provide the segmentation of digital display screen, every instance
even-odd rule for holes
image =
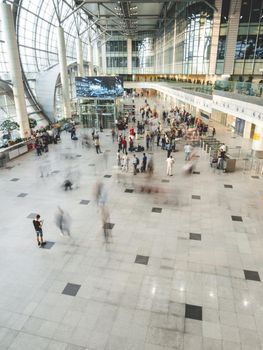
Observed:
[[[106,99],[108,98],[113,99],[119,96],[122,96],[124,91],[123,86],[123,79],[117,76],[113,77],[105,77],[96,76],[92,77],[75,77],[76,93],[76,97],[86,97],[101,98]]]

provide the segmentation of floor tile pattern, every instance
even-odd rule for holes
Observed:
[[[244,270],[244,273],[246,280],[260,281],[259,273],[256,271]]]
[[[22,198],[27,196],[29,194],[27,193],[21,193],[16,197],[21,197]]]
[[[195,147],[198,156],[196,167],[201,174],[184,176],[182,172],[184,161],[183,142],[176,145],[174,174],[166,184],[161,181],[166,178],[166,162],[167,152],[154,145],[154,174],[150,179],[144,174],[133,175],[131,162],[127,174],[117,167],[116,152],[118,145],[103,134],[110,134],[110,130],[100,134],[102,150],[109,149],[108,158],[96,153],[94,147],[83,149],[80,142],[72,142],[68,133],[62,133],[60,143],[50,146],[50,151],[38,158],[33,151],[9,162],[10,170],[0,169],[1,217],[0,245],[3,251],[1,255],[0,349],[9,350],[173,350],[263,350],[263,344],[263,296],[261,278],[263,271],[263,235],[263,185],[261,175],[246,169],[243,160],[250,152],[250,141],[239,137],[231,140],[231,132],[215,123],[217,138],[234,150],[236,145],[242,145],[235,173],[225,173],[210,167],[208,154],[201,148]],[[109,242],[105,242],[101,209],[94,197],[94,187],[99,182],[104,182],[109,223],[115,223]],[[32,220],[36,211],[44,219],[43,229],[45,241],[55,244],[50,249],[38,248]],[[61,236],[58,218],[58,207],[64,210],[71,236]],[[61,294],[68,283],[80,286],[75,297]],[[65,192],[61,185],[69,173],[72,177],[73,190]],[[42,167],[50,174],[57,170],[60,174],[40,177]],[[190,239],[189,232],[201,234],[201,240]],[[163,208],[161,216],[151,212],[152,208]],[[79,205],[80,199],[91,200],[87,206]],[[78,135],[83,132],[91,134],[91,130],[77,128]],[[141,187],[152,187],[151,193],[140,191]],[[192,194],[198,194],[203,200],[192,200]],[[231,220],[232,215],[241,217],[242,222]],[[29,193],[25,199],[17,198],[20,193]],[[125,189],[135,189],[132,195],[125,193]],[[234,185],[232,190],[223,188],[225,184]],[[15,184],[9,180],[15,177],[21,179]],[[112,174],[112,178],[104,179],[104,174]],[[256,181],[250,178],[257,175],[261,178]],[[144,137],[138,141],[145,147]],[[76,294],[76,289],[70,289],[70,294]],[[140,99],[138,106],[144,104],[144,99]],[[137,254],[142,257],[135,263]],[[159,109],[162,104],[155,103]]]
[[[88,205],[90,202],[90,200],[81,200],[79,204],[86,205]]]
[[[123,192],[128,193],[133,193],[135,191],[132,189],[125,189],[125,191]]]
[[[162,208],[157,207],[153,207],[152,210],[152,212],[157,213],[161,213],[162,212]]]
[[[201,198],[201,196],[197,195],[192,195],[192,199],[200,200]]]
[[[185,317],[191,319],[202,321],[203,318],[202,313],[202,308],[201,306],[186,304],[185,307]]]
[[[189,236],[190,239],[195,240],[201,240],[201,234],[197,233],[190,233]]]
[[[20,180],[19,178],[12,178],[10,181],[16,182]]]
[[[233,188],[233,186],[228,184],[224,184],[224,188],[230,188],[228,189]]]
[[[140,264],[147,265],[149,260],[149,256],[147,256],[137,255],[135,259],[135,263]]]
[[[241,216],[231,216],[232,220],[233,221],[242,222],[243,220]]]
[[[45,241],[45,243],[42,247],[43,249],[47,249],[50,250],[55,244],[55,242]]]
[[[82,285],[71,283],[67,283],[67,284],[62,292],[62,294],[72,296],[76,296],[81,286]]]

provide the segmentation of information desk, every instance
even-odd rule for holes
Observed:
[[[27,140],[29,141],[24,141],[5,148],[1,148],[0,151],[0,167],[4,167],[8,161],[9,161],[21,155],[26,153],[30,150],[33,149],[32,144],[33,146],[33,141],[31,140]]]

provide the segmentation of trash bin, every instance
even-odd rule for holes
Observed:
[[[236,167],[236,159],[234,158],[232,158],[228,155],[226,155],[225,158],[226,165],[225,166],[225,172],[234,172]]]

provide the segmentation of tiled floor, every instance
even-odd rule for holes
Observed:
[[[256,350],[263,349],[263,289],[261,279],[263,275],[263,188],[262,179],[251,179],[251,174],[241,170],[228,174],[210,168],[208,154],[197,147],[198,158],[196,168],[198,175],[184,176],[182,172],[184,161],[182,145],[178,144],[179,152],[174,153],[175,159],[174,175],[166,183],[166,153],[155,146],[153,151],[155,175],[151,181],[144,174],[132,175],[132,168],[127,174],[116,170],[116,144],[112,144],[109,130],[101,134],[101,150],[109,150],[107,159],[101,154],[97,155],[94,149],[82,149],[80,143],[73,143],[68,134],[62,135],[62,143],[50,146],[50,152],[38,158],[33,152],[9,163],[11,170],[0,169],[1,216],[0,329],[0,349],[97,350]],[[107,189],[111,228],[111,238],[109,243],[105,243],[100,213],[94,198],[94,186],[97,181],[103,181]],[[38,249],[32,221],[37,212],[43,219],[44,238],[51,244],[50,249]],[[71,216],[71,237],[61,236],[55,220],[58,206]],[[230,133],[220,136],[220,127],[216,127],[218,138],[227,141],[227,137],[234,146],[244,142],[238,137],[232,140]],[[62,185],[68,173],[76,186],[70,191],[64,192]],[[158,190],[141,192],[141,187],[146,185]],[[43,163],[49,175],[41,177]],[[153,208],[161,208],[161,212],[152,212]],[[126,189],[134,189],[132,194],[127,193]],[[198,195],[202,199],[196,200],[191,197]],[[20,194],[28,194],[22,198],[16,198]],[[20,181],[9,181],[16,178]]]

